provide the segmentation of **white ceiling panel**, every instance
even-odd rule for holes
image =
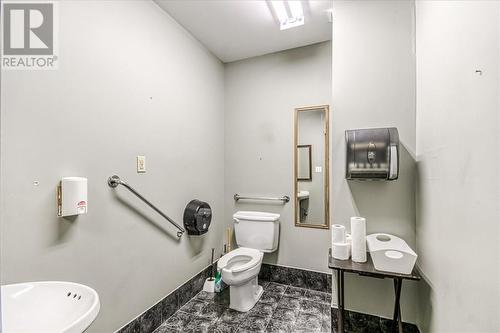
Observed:
[[[229,62],[321,42],[331,39],[331,23],[329,19],[329,12],[332,7],[332,0],[301,1],[304,11],[305,25],[285,30],[280,30],[278,21],[268,1],[260,0],[154,0],[157,4],[169,14],[220,59],[224,62]]]

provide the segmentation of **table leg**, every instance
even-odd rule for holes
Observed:
[[[342,271],[341,274],[341,287],[342,291],[341,296],[342,311],[344,311],[345,302],[344,301],[344,293],[345,295],[344,289],[345,291],[344,284],[344,271]],[[344,312],[343,313],[344,315]]]
[[[393,321],[392,325],[393,327],[393,331],[396,331],[396,325],[399,333],[403,333],[403,328],[401,315],[400,304],[400,299],[403,279],[397,278],[394,279],[395,299]]]
[[[338,315],[338,319],[337,317],[338,325],[338,333],[344,333],[344,272],[340,270],[337,270],[337,295]]]

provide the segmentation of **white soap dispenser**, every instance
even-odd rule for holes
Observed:
[[[61,180],[57,190],[58,216],[61,217],[78,215],[87,213],[87,178],[81,177],[63,177]]]

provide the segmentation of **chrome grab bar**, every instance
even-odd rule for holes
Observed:
[[[290,201],[290,197],[286,195],[278,198],[279,197],[256,197],[242,196],[238,194],[234,194],[234,197],[233,197],[235,201],[244,200],[265,200],[278,201],[282,201],[283,203],[287,203]]]
[[[150,207],[167,220],[171,223],[179,230],[177,233],[177,237],[181,237],[186,230],[180,226],[169,217],[156,207],[149,201],[140,194],[132,187],[128,184],[122,180],[116,174],[108,178],[108,185],[113,188],[115,188],[119,185],[122,185],[135,195]]]

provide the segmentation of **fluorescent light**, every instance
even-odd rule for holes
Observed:
[[[291,0],[287,1],[281,0],[272,0],[271,3],[275,13],[278,18],[280,22],[280,30],[283,30],[299,26],[304,24],[304,16],[301,1],[299,0]]]
[[[286,10],[285,6],[284,1],[280,0],[272,0],[271,3],[275,12],[276,16],[277,16],[279,21],[280,21],[280,24],[284,24],[287,22],[288,18],[287,10]]]
[[[303,19],[304,17],[301,1],[293,0],[292,1],[288,1],[288,4],[292,17],[296,19],[296,20]]]

